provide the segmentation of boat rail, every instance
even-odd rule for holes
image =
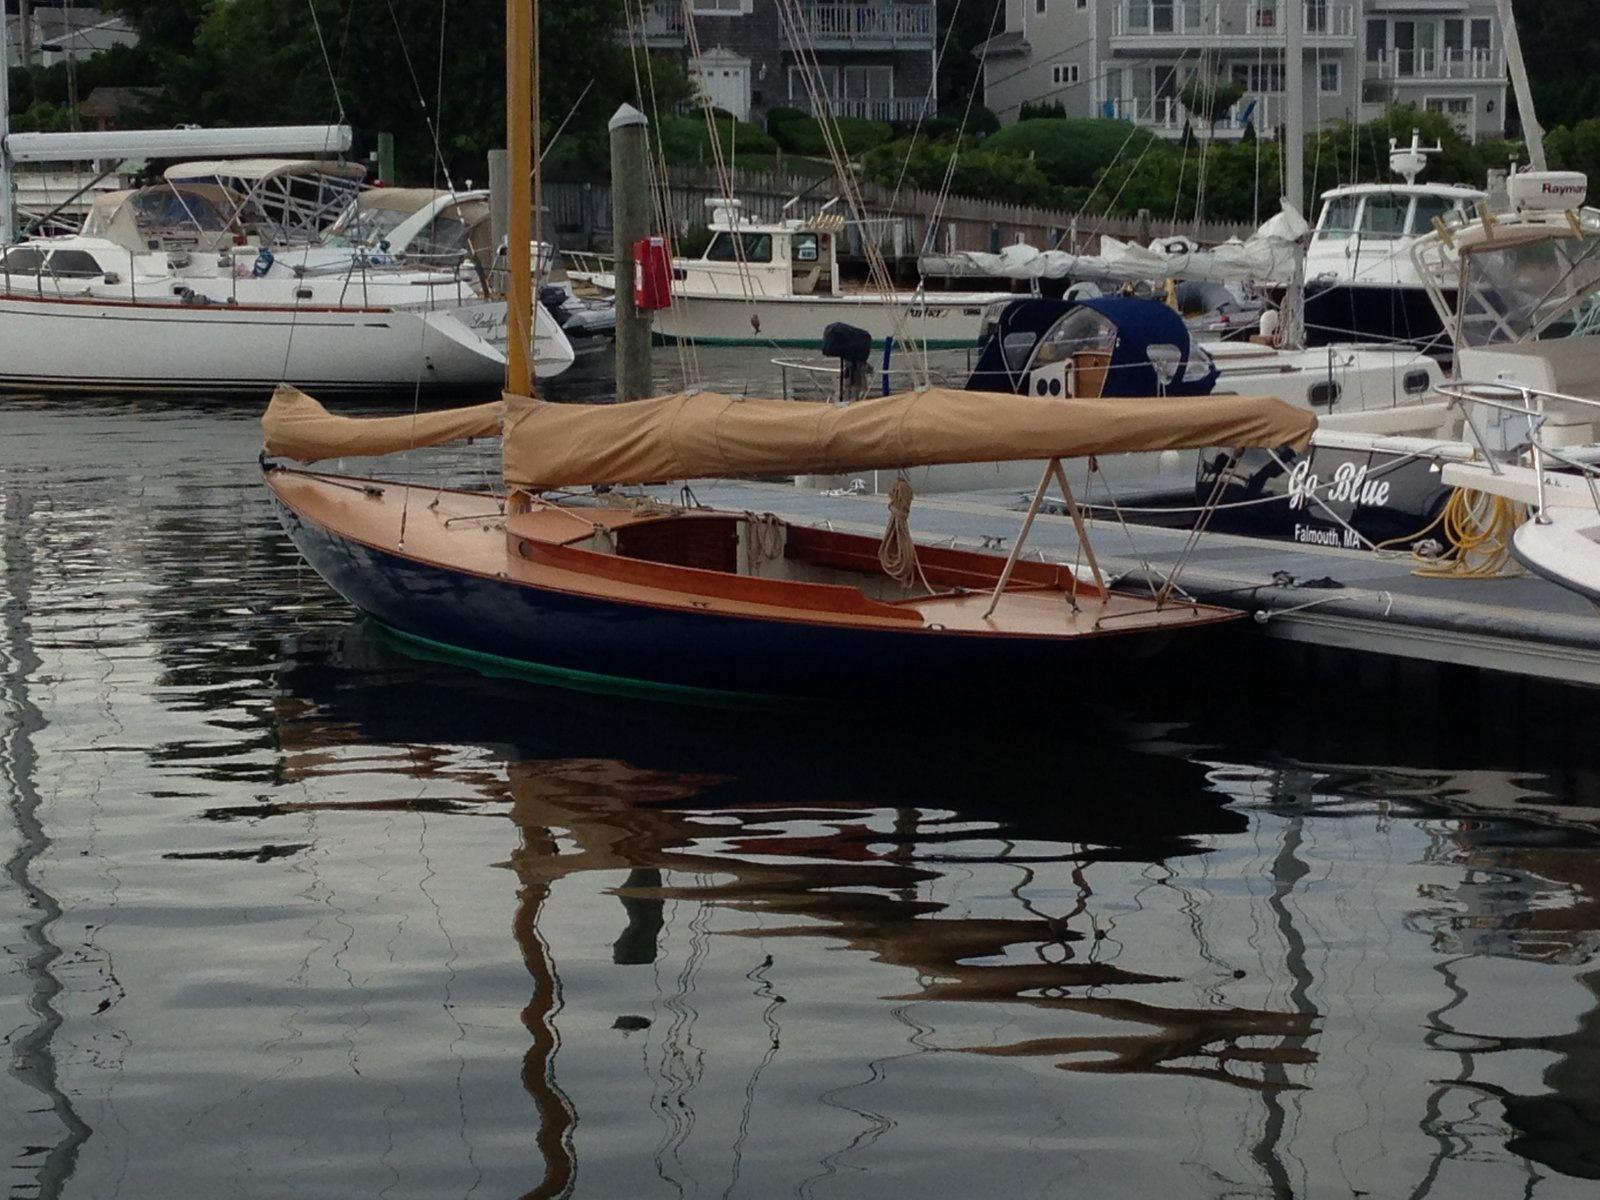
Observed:
[[[1579,406],[1600,414],[1600,400],[1524,385],[1503,383],[1463,382],[1439,388],[1439,393],[1459,408],[1484,461],[1493,475],[1503,475],[1505,470],[1467,406],[1480,405],[1511,416],[1527,418],[1529,428],[1528,443],[1537,494],[1535,521],[1547,523],[1546,459],[1579,473],[1584,479],[1596,511],[1600,514],[1600,464],[1578,458],[1560,448],[1549,445],[1539,436],[1551,414],[1544,408],[1547,401]]]
[[[770,359],[771,364],[779,368],[781,380],[781,398],[788,400],[832,400],[837,398],[841,360],[800,359],[780,356]],[[877,377],[884,395],[921,386],[929,379],[929,373],[925,368],[903,367],[874,367],[868,362],[869,374]],[[972,371],[972,349],[963,349],[964,364],[960,378],[953,378],[954,371],[936,373],[930,382],[938,386],[963,386]],[[790,371],[799,375],[799,383],[812,386],[791,387]]]

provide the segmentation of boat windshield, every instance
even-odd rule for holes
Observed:
[[[416,214],[400,209],[367,208],[358,204],[351,205],[330,230],[326,238],[327,244],[347,248],[361,246],[376,247],[403,222]]]
[[[1346,195],[1332,198],[1325,204],[1317,238],[1328,240],[1346,238],[1354,233],[1360,201],[1360,196]]]
[[[1419,195],[1416,199],[1416,204],[1410,225],[1410,233],[1420,236],[1430,232],[1434,218],[1443,218],[1461,209],[1460,202],[1444,196],[1428,195]]]
[[[1592,312],[1600,287],[1600,240],[1593,237],[1555,236],[1496,249],[1478,248],[1466,257],[1461,313],[1463,344],[1475,346],[1565,337],[1577,331]]]
[[[742,261],[754,263],[769,263],[773,261],[773,236],[767,233],[744,232],[738,235],[742,240]],[[733,262],[741,260],[730,233],[725,231],[716,234],[706,250],[705,257],[706,261]]]
[[[1081,352],[1095,352],[1108,356],[1115,347],[1118,333],[1116,325],[1101,313],[1087,307],[1077,307],[1060,319],[1040,343],[1033,362],[1035,368],[1070,359]]]
[[[1385,193],[1367,195],[1361,221],[1361,232],[1363,237],[1370,240],[1392,240],[1401,236],[1406,230],[1408,212],[1410,208],[1410,197],[1402,194]]]

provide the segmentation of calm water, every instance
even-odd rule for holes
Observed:
[[[1,1015],[10,1060],[0,1090],[6,1184],[12,1196],[488,1197],[1593,1196],[1600,1170],[1600,854],[1593,837],[1551,822],[1596,802],[1591,699],[1566,695],[1546,717],[1524,711],[1549,698],[1457,680],[1432,690],[1403,676],[1304,678],[1289,665],[1216,662],[1119,682],[1064,680],[1058,694],[919,697],[892,711],[841,704],[777,717],[664,708],[534,689],[404,657],[358,620],[296,559],[275,526],[255,473],[256,412],[237,406],[48,400],[0,408],[0,789]]]

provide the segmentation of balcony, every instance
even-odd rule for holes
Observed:
[[[813,45],[819,50],[854,49],[928,50],[934,49],[936,36],[935,5],[929,0],[906,2],[862,3],[803,3],[802,12]]]
[[[1197,49],[1232,49],[1283,48],[1289,2],[1303,2],[1305,11],[1305,44],[1308,49],[1351,49],[1356,45],[1356,9],[1352,3],[1334,3],[1324,0],[1121,0],[1114,8],[1110,43],[1112,50],[1143,54],[1153,51],[1180,52]]]
[[[1447,51],[1441,54],[1431,48],[1385,52],[1375,50],[1365,65],[1365,77],[1392,83],[1432,83],[1444,81],[1471,82],[1503,82],[1506,77],[1506,60],[1503,51]]]
[[[1103,100],[1100,111],[1103,116],[1130,121],[1163,137],[1180,138],[1186,123],[1190,125],[1197,137],[1204,138],[1213,134],[1218,140],[1237,140],[1251,124],[1261,140],[1272,140],[1282,120],[1282,95],[1255,95],[1243,97],[1210,131],[1204,121],[1192,116],[1177,98],[1129,98]]]
[[[912,122],[923,116],[929,99],[925,96],[912,97],[886,97],[830,98],[829,107],[834,116],[858,118],[878,122]],[[807,97],[794,97],[783,102],[815,116],[813,106]]]
[[[643,22],[643,38],[645,46],[651,49],[669,49],[683,46],[686,41],[682,7],[678,0],[658,0],[645,10]]]
[[[801,12],[813,48],[820,50],[933,50],[937,34],[934,0],[880,0],[876,3],[824,3],[802,2]],[[646,9],[642,28],[645,45],[652,49],[682,48],[687,42],[682,0],[658,0]],[[785,41],[783,24],[775,12],[760,18],[772,25],[776,39]],[[757,13],[722,14],[724,18],[756,19]]]

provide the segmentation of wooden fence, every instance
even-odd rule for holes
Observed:
[[[941,207],[937,194],[918,190],[893,191],[874,183],[860,185],[867,225],[849,224],[840,251],[841,259],[860,261],[866,237],[874,238],[887,258],[903,267],[911,267],[923,252],[995,251],[1017,242],[1095,254],[1102,234],[1142,243],[1176,232],[1209,246],[1254,232],[1247,224],[1180,222],[1175,231],[1169,222],[1148,218],[1111,218],[1001,203],[965,196],[948,196]],[[548,180],[544,184],[545,204],[558,246],[569,249],[607,251],[611,249],[611,189],[608,183]],[[765,221],[814,215],[839,194],[836,181],[829,177],[736,171],[734,191],[751,217]],[[673,234],[680,238],[704,227],[710,214],[706,201],[722,194],[711,171],[701,168],[673,168],[668,183]],[[831,209],[841,213],[842,200]]]

